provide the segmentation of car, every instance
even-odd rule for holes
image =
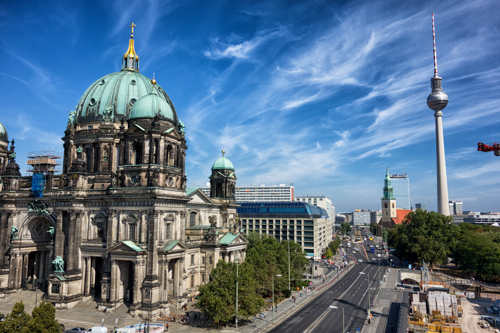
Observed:
[[[378,256],[376,257],[381,258],[381,254],[380,253],[376,255]]]
[[[355,254],[356,252],[356,250],[353,250],[352,253]]]
[[[361,263],[362,261],[362,259],[358,259],[358,262]]]
[[[66,333],[86,333],[87,331],[88,330],[82,327],[76,327],[66,331]]]

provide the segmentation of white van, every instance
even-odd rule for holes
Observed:
[[[351,243],[349,243],[347,245],[349,249],[351,247]]]
[[[107,327],[95,326],[96,327],[92,327],[86,331],[88,332],[86,333],[108,333]]]

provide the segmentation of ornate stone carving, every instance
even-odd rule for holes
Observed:
[[[38,200],[36,200],[28,204],[30,214],[45,214],[50,215],[47,210],[47,204]]]
[[[54,239],[55,232],[55,228],[51,226],[46,232],[50,234],[52,240],[53,239]]]
[[[217,223],[216,216],[212,215],[213,216],[209,216],[209,221],[210,225],[212,228],[216,228],[217,227]]]
[[[181,218],[184,219],[185,218],[187,213],[185,212],[187,211],[180,211],[179,213]]]

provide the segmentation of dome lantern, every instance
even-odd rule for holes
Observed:
[[[122,63],[122,70],[128,70],[139,71],[139,57],[135,51],[133,35],[135,24],[132,22],[131,26],[130,24],[131,29],[131,33],[128,48],[126,52],[123,56]]]

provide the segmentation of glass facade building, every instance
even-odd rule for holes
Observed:
[[[407,210],[411,209],[410,198],[410,192],[409,179],[407,174],[394,174],[390,176],[393,189],[393,195],[396,200],[396,207],[401,209],[405,209]]]
[[[331,240],[332,230],[332,224],[327,222],[328,216],[326,210],[310,204],[301,202],[263,202],[253,203],[243,203],[236,209],[239,216],[244,233],[256,232],[274,237],[279,241],[284,241],[289,240],[300,244],[308,256],[319,257],[326,248]]]

